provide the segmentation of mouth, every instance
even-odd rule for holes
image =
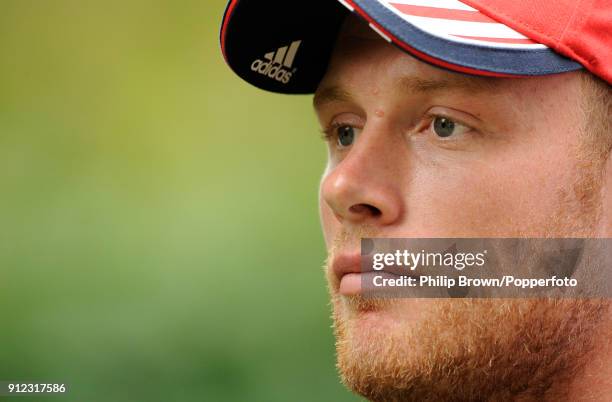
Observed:
[[[358,253],[342,253],[333,258],[331,268],[336,281],[334,281],[335,285],[335,289],[339,294],[347,296],[359,294],[361,291],[361,277],[363,273],[361,266],[361,255]]]
[[[392,278],[397,278],[402,275],[406,275],[406,273],[396,272],[393,269],[381,271],[377,271],[372,268],[371,257],[367,256],[362,256],[358,253],[353,252],[351,253],[342,253],[333,258],[331,266],[332,274],[335,280],[332,282],[337,293],[344,296],[353,296],[363,294],[363,289],[366,288],[368,293],[372,293],[373,288],[372,284],[375,277]]]

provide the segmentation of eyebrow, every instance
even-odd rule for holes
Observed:
[[[446,92],[456,90],[472,94],[479,94],[485,92],[495,92],[499,87],[499,79],[491,77],[481,77],[475,78],[464,76],[459,76],[448,79],[430,79],[413,76],[400,77],[397,84],[402,92],[410,94],[427,94],[439,92]],[[313,106],[317,110],[329,103],[336,102],[350,102],[354,99],[349,92],[340,86],[328,86],[316,92],[313,99]]]
[[[339,86],[329,86],[325,87],[321,90],[316,91],[313,100],[313,105],[316,110],[321,109],[324,105],[335,102],[351,102],[353,99],[351,95],[348,91],[343,89]]]
[[[495,90],[499,87],[499,79],[492,77],[480,77],[456,76],[446,79],[425,79],[413,76],[407,76],[399,79],[399,87],[403,90],[410,93],[414,92],[419,93],[441,92],[442,91],[459,90],[464,92],[473,93],[491,92]]]

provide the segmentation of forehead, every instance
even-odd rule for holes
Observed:
[[[380,88],[386,85],[389,89],[418,94],[447,91],[461,92],[471,95],[485,95],[514,94],[521,98],[528,92],[531,98],[539,97],[549,101],[556,97],[562,97],[575,96],[580,95],[578,72],[560,74],[548,76],[520,78],[504,78],[477,76],[454,72],[430,65],[417,59],[381,38],[368,24],[351,14],[344,22],[337,39],[328,70],[315,95],[315,107],[328,92],[352,92],[364,89]]]

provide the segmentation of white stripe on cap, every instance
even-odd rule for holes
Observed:
[[[457,0],[378,0],[382,4],[406,21],[418,28],[430,34],[450,41],[473,44],[488,47],[516,48],[531,49],[546,48],[546,46],[535,42],[509,27],[492,19],[479,11]]]
[[[435,35],[458,35],[510,39],[528,39],[527,37],[513,30],[505,25],[497,23],[485,23],[453,20],[412,16],[405,16],[404,19],[415,25],[419,28]]]
[[[450,9],[464,10],[469,11],[477,11],[477,10],[457,0],[396,0],[392,2],[394,3],[405,4],[410,5],[432,7]]]

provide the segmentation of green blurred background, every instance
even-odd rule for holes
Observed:
[[[73,390],[65,397],[5,398],[13,400],[126,401],[356,401],[340,384],[336,374],[329,304],[321,268],[325,255],[317,213],[317,187],[326,156],[308,97],[279,96],[256,90],[231,74],[221,57],[218,42],[218,27],[225,5],[223,0],[103,0],[0,0],[0,313],[0,380],[66,381]]]

